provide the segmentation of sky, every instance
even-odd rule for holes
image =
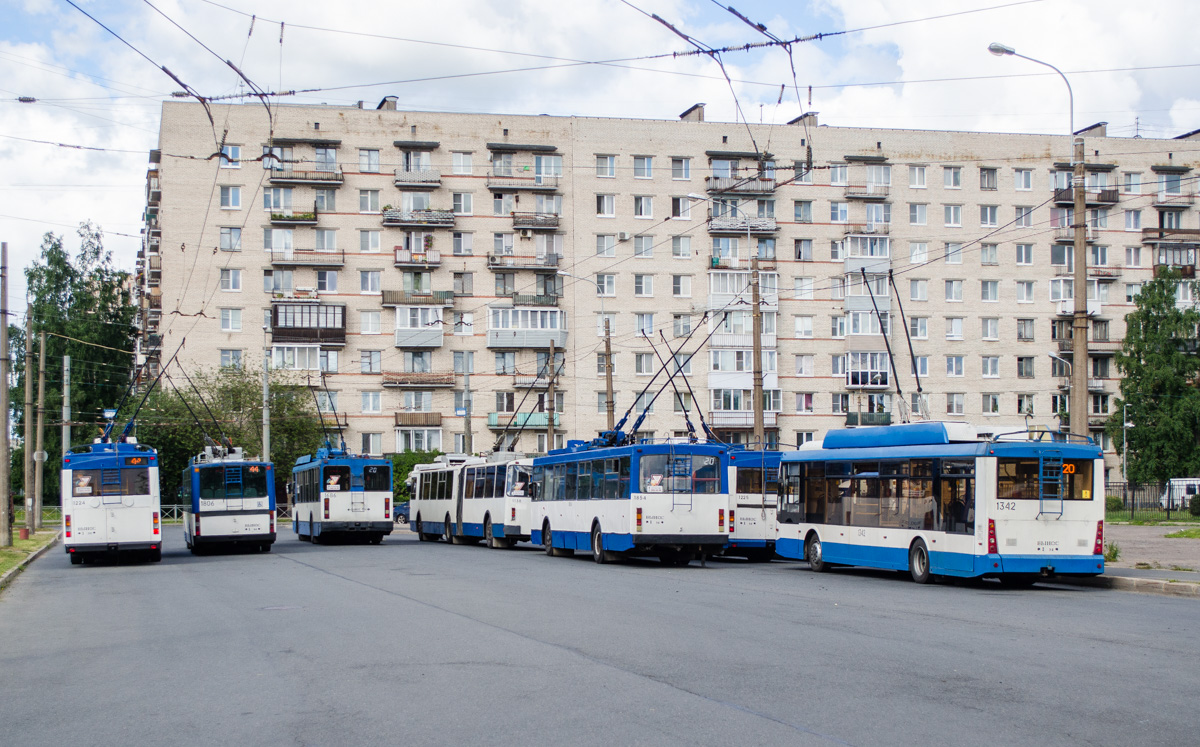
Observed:
[[[119,266],[132,271],[140,239],[149,151],[156,147],[161,102],[184,87],[206,98],[243,94],[247,86],[225,61],[230,60],[260,89],[273,92],[323,89],[278,99],[287,102],[375,106],[384,95],[398,95],[401,109],[673,119],[697,101],[706,103],[706,120],[783,123],[806,111],[817,111],[822,125],[1066,134],[1070,117],[1066,87],[1054,72],[1031,61],[988,54],[988,43],[999,42],[1062,69],[1073,87],[1075,127],[1106,120],[1110,136],[1170,137],[1200,128],[1200,63],[1193,31],[1200,26],[1200,2],[1189,0],[934,0],[917,3],[896,0],[740,0],[732,7],[779,40],[805,39],[784,47],[723,52],[724,71],[709,55],[669,56],[703,47],[720,48],[769,41],[714,0],[596,0],[555,4],[531,0],[458,0],[442,3],[299,0],[0,0],[5,19],[0,34],[0,240],[9,243],[9,307],[19,310],[25,305],[24,269],[36,259],[47,231],[62,236],[68,249],[77,249],[76,227],[86,220],[100,226]]]

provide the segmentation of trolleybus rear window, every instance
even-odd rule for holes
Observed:
[[[389,466],[385,465],[366,465],[363,470],[364,474],[364,489],[367,491],[391,491],[393,487],[391,477],[391,470]]]
[[[1049,462],[1035,458],[999,458],[998,463],[997,498],[1001,500],[1038,500],[1042,498],[1070,500],[1090,500],[1094,499],[1092,486],[1093,464],[1091,460],[1063,459],[1059,465],[1057,460]]]
[[[266,497],[268,493],[266,468],[261,465],[213,465],[199,468],[199,497],[203,499],[248,498]]]
[[[323,491],[330,492],[349,491],[351,487],[350,482],[350,468],[347,466],[326,466],[323,471],[324,477]]]
[[[649,454],[640,457],[639,466],[641,493],[697,493],[714,494],[720,492],[719,458],[714,456],[705,456],[685,454]]]
[[[120,495],[128,496],[139,495],[150,495],[150,483],[149,470],[145,468],[123,468],[113,469],[72,470],[72,495],[79,496]]]

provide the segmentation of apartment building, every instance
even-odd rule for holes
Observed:
[[[270,365],[310,382],[331,426],[338,422],[351,449],[374,453],[423,448],[465,449],[468,372],[473,449],[489,449],[497,440],[533,452],[605,429],[604,328],[610,326],[617,417],[633,406],[635,419],[667,377],[639,395],[662,365],[683,371],[654,402],[638,432],[654,438],[681,434],[702,418],[724,439],[746,442],[753,428],[750,258],[760,267],[766,438],[780,446],[806,442],[833,428],[890,423],[918,417],[968,421],[986,433],[1057,425],[1067,416],[1073,302],[1071,141],[1064,136],[846,128],[819,125],[815,113],[780,126],[708,122],[698,104],[675,121],[399,111],[389,96],[376,108],[299,105],[211,105],[213,124],[198,103],[164,102],[159,145],[148,173],[145,242],[139,258],[144,356],[154,365],[187,338],[179,357],[185,367]],[[1193,132],[1174,140],[1109,138],[1102,123],[1086,130],[1089,351],[1089,421],[1115,469],[1119,463],[1101,429],[1119,390],[1114,358],[1138,289],[1159,264],[1195,269],[1200,226],[1195,205]]]

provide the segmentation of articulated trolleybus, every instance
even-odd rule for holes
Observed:
[[[383,458],[349,454],[344,448],[336,449],[327,444],[314,455],[304,455],[298,459],[292,471],[293,511],[293,528],[299,539],[320,543],[323,537],[334,535],[358,536],[378,545],[393,528],[391,509],[393,494],[391,461]]]
[[[86,557],[109,553],[140,552],[156,563],[162,558],[158,453],[153,448],[138,444],[135,438],[123,436],[115,442],[99,438],[90,446],[76,446],[63,457],[61,474],[64,547],[73,564],[80,564]]]
[[[227,449],[221,446],[211,446],[189,461],[188,468],[183,472],[180,491],[184,510],[184,534],[186,544],[194,553],[207,546],[251,546],[268,553],[276,537],[276,506],[273,464],[259,460],[244,458],[241,448]]]
[[[568,555],[577,550],[590,551],[598,564],[616,559],[619,554],[656,555],[667,565],[685,565],[698,555],[719,554],[728,540],[727,517],[731,503],[726,483],[729,448],[724,445],[669,439],[658,444],[645,441],[618,446],[605,446],[603,441],[569,441],[567,447],[533,459],[531,510],[531,541],[551,555]]]
[[[509,463],[515,461],[517,454],[499,452],[480,457],[457,454],[439,456],[434,463],[415,466],[409,480],[412,497],[409,508],[411,530],[417,532],[421,541],[432,541],[440,538],[455,544],[473,544],[483,540],[491,548],[509,548],[516,540],[529,538],[508,531],[505,521],[507,515]]]
[[[830,431],[821,444],[782,454],[782,494],[777,515],[777,553],[787,558],[806,559],[817,573],[837,564],[907,571],[917,583],[927,583],[932,576],[995,577],[1008,585],[1026,585],[1050,576],[1094,576],[1104,572],[1102,450],[1089,439],[1060,432],[1034,431],[1000,435],[981,440],[969,424],[931,422]]]

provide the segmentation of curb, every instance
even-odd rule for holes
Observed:
[[[1048,582],[1053,584],[1109,589],[1123,591],[1200,599],[1200,584],[1188,582],[1173,582],[1159,579],[1137,578],[1118,576],[1099,576],[1101,577],[1068,579],[1058,578]]]
[[[61,532],[59,532],[48,543],[38,550],[32,553],[16,566],[0,576],[0,590],[5,589],[12,578],[22,571],[31,563],[46,553],[52,548],[57,545],[61,538]]]

